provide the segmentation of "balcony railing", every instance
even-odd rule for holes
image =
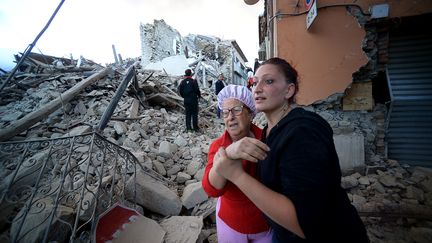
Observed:
[[[45,140],[18,142],[0,143],[0,208],[0,241],[13,242],[46,242],[50,241],[65,242],[89,242],[94,232],[99,215],[116,202],[135,207],[135,174],[137,166],[145,172],[155,177],[150,170],[142,167],[134,156],[128,151],[107,140],[97,133],[93,132],[85,135]],[[127,190],[133,194],[125,198],[126,185],[132,185]]]

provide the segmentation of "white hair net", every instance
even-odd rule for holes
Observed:
[[[240,101],[249,108],[252,113],[253,117],[257,114],[252,94],[250,90],[246,87],[241,85],[227,85],[221,90],[217,96],[218,104],[219,109],[223,109],[222,105],[223,105],[224,100],[232,98]]]

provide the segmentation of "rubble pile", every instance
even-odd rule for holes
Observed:
[[[178,77],[172,77],[162,72],[141,70],[138,66],[136,73],[136,86],[130,85],[119,101],[108,125],[101,133],[103,137],[115,144],[128,150],[135,156],[142,169],[136,172],[136,180],[128,180],[125,191],[125,198],[144,207],[140,211],[147,216],[151,215],[161,220],[164,216],[177,215],[193,215],[201,218],[206,217],[214,211],[215,201],[209,200],[201,187],[201,180],[206,160],[206,154],[210,142],[222,132],[223,126],[220,121],[216,121],[213,108],[208,103],[216,100],[211,90],[202,89],[203,98],[200,102],[201,112],[199,120],[203,133],[184,133],[184,120],[182,100],[176,92]],[[106,77],[87,87],[69,102],[61,104],[61,107],[24,131],[10,139],[10,141],[25,141],[57,139],[86,134],[96,128],[118,87],[124,70],[116,69]],[[29,87],[19,100],[2,100],[4,105],[0,107],[0,124],[1,130],[11,125],[14,121],[24,118],[27,113],[42,108],[84,79],[83,73],[72,73],[64,74],[54,73],[43,81],[34,83],[34,87]],[[10,164],[3,164],[0,179],[6,186],[11,177],[18,168]],[[83,177],[87,168],[92,171],[98,170],[98,165],[91,164],[80,169],[81,173],[65,184],[86,180],[96,180],[92,177]],[[19,172],[17,178],[26,177],[36,181],[35,167],[31,171]],[[43,151],[28,159],[35,160],[42,164],[49,152]],[[50,165],[53,179],[63,171],[65,163],[60,166]],[[26,237],[25,240],[41,239],[37,231],[32,238]],[[46,75],[45,71],[34,75],[38,80],[40,75]],[[6,90],[10,91],[16,87],[14,83]],[[148,170],[154,171],[152,178],[148,176]],[[2,161],[10,161],[1,154]],[[90,148],[80,148],[88,153]],[[3,186],[1,194],[8,190]],[[197,227],[198,235],[203,227]],[[72,216],[69,207],[68,210],[68,217]],[[135,199],[134,192],[139,192]]]
[[[75,161],[65,162],[61,157],[55,160],[47,150],[36,151],[28,161],[33,161],[32,172],[20,173],[16,165],[5,162],[14,160],[6,157],[6,151],[0,150],[0,162],[1,199],[14,188],[9,186],[11,175],[18,174],[18,178],[33,178],[21,180],[20,184],[31,187],[36,179],[34,171],[38,171],[47,164],[49,182],[53,183],[53,178],[63,179],[67,182],[54,182],[67,184],[72,188],[78,188],[89,179],[93,187],[106,186],[108,181],[117,181],[110,186],[121,185],[125,187],[117,201],[136,206],[139,213],[155,221],[165,233],[164,242],[216,242],[215,217],[215,199],[208,198],[201,186],[209,144],[223,132],[223,123],[214,115],[216,99],[213,90],[201,86],[202,96],[199,117],[200,133],[185,133],[182,98],[177,95],[176,88],[181,76],[172,76],[163,71],[145,70],[137,65],[134,80],[121,97],[106,127],[98,134],[109,142],[110,146],[118,146],[128,151],[124,156],[131,154],[138,165],[136,170],[127,170],[124,177],[113,179],[115,170],[108,166],[100,172],[105,160],[118,156],[114,153],[104,157],[104,147],[95,142],[95,146],[82,146],[70,150],[77,155]],[[432,169],[402,166],[395,161],[389,160],[385,166],[369,166],[364,174],[356,173],[343,177],[342,184],[365,222],[371,242],[432,242]],[[10,139],[4,145],[18,141],[49,140],[62,141],[72,136],[84,136],[97,128],[125,74],[125,70],[131,66],[132,61],[122,66],[112,66],[109,74],[88,86],[67,102],[61,102],[61,106]],[[54,65],[45,64],[43,69],[38,68],[42,64],[34,62],[28,65],[2,93],[0,111],[0,129],[6,128],[29,113],[42,108],[85,79],[104,68],[90,63],[85,71],[63,72]],[[61,212],[51,224],[59,226],[48,236],[49,240],[68,241],[71,229],[63,229],[59,221],[68,221],[78,213],[70,201],[57,200],[46,205],[57,206],[57,212]],[[0,218],[0,239],[9,239],[20,221],[21,209],[17,209],[13,212],[3,210],[11,206],[2,201],[1,207],[4,216]],[[31,242],[40,241],[42,236],[36,226],[25,222],[30,232],[20,241]],[[91,211],[85,210],[80,213],[80,220],[85,221],[95,217]],[[86,164],[79,161],[85,161],[94,152],[100,163]],[[66,165],[71,164],[75,177],[59,176],[67,169]],[[255,121],[262,126],[264,118],[259,114]],[[88,205],[93,205],[100,198],[96,198]],[[47,163],[49,155],[53,164]],[[64,154],[69,152],[66,146]]]
[[[364,175],[357,173],[342,178],[342,185],[348,192],[353,205],[356,207],[367,228],[369,237],[372,242],[430,242],[432,239],[432,169],[428,168],[418,167],[401,166],[395,160],[387,160],[386,166],[369,167]]]

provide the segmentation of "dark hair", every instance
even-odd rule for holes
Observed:
[[[276,66],[281,73],[283,73],[286,78],[287,83],[293,83],[295,87],[295,91],[293,95],[289,100],[289,102],[294,102],[294,97],[298,91],[298,75],[296,70],[285,60],[281,58],[275,57],[267,60],[262,63],[261,66],[268,64],[271,64]]]
[[[191,69],[186,69],[185,72],[185,76],[192,76],[192,73]]]

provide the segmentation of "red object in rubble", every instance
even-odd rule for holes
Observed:
[[[96,228],[95,240],[94,242],[98,243],[102,243],[113,240],[113,236],[115,232],[122,229],[124,224],[130,223],[130,218],[133,216],[139,216],[140,214],[135,210],[119,204],[115,204],[115,205],[102,214],[99,219]]]

